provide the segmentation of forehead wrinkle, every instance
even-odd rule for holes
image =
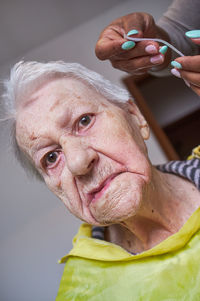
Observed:
[[[58,92],[56,97],[49,109],[49,112],[54,112],[57,108],[58,110],[60,106],[67,105],[69,101],[72,104],[78,100],[80,101],[81,99],[81,94],[76,91],[72,91],[69,89],[64,89],[64,91],[60,91]],[[70,110],[69,106],[68,109]]]
[[[48,78],[43,82],[36,85],[35,84],[33,90],[28,89],[22,97],[22,98],[19,102],[17,98],[17,105],[21,108],[25,108],[30,106],[33,104],[41,97],[43,89],[45,89],[47,85],[57,80],[59,79],[56,77],[52,78]]]
[[[17,129],[16,136],[17,142],[20,148],[31,157],[37,150],[40,146],[44,146],[49,144],[50,143],[46,141],[50,139],[50,138],[46,136],[44,138],[44,135],[42,133],[38,132],[37,135],[36,135],[34,130],[28,126],[27,127],[26,121],[24,124],[21,119],[19,122],[19,119],[17,125]],[[44,142],[43,145],[41,140],[45,141]]]
[[[33,146],[38,149],[39,142],[38,138],[43,136],[43,138],[49,138],[45,135],[43,125],[41,129],[41,124],[40,119],[47,118],[45,119],[48,123],[52,118],[51,122],[59,122],[65,125],[69,121],[73,118],[74,113],[82,112],[81,106],[87,105],[89,101],[89,103],[95,104],[100,95],[96,91],[95,96],[93,89],[91,89],[86,85],[79,81],[73,79],[69,81],[67,85],[63,82],[56,81],[48,83],[34,93],[32,97],[37,98],[31,103],[35,105],[35,109],[34,111],[28,106],[22,109],[22,117],[20,121],[27,123],[27,119],[23,120],[24,115],[26,116],[27,113],[31,114],[32,122],[28,119],[28,127],[25,126],[19,135],[24,137],[19,137],[20,142],[21,146],[25,145],[26,151],[30,151]],[[40,101],[40,105],[38,108],[38,99]],[[37,114],[39,114],[39,120],[37,120]],[[48,129],[45,127],[46,131]]]
[[[67,102],[66,99],[66,95],[62,96],[64,97],[60,97],[57,99],[55,101],[50,107],[49,110],[50,112],[54,112],[57,108],[58,106],[62,105],[62,104]]]
[[[21,110],[22,115],[18,115],[17,126],[17,137],[18,143],[22,149],[23,148],[27,152],[31,154],[35,153],[37,150],[43,147],[49,146],[51,144],[50,140],[51,140],[50,136],[47,131],[47,127],[41,127],[40,124],[34,122],[26,124],[28,119],[29,122],[29,118],[27,119],[26,112],[25,108],[22,112]],[[70,117],[70,112],[63,109],[63,105],[61,106],[57,107],[57,111],[53,112],[55,113],[50,112],[54,115],[51,115],[48,108],[47,113],[51,120],[52,118],[52,125],[55,121],[56,125],[59,122],[66,122]],[[64,104],[64,99],[59,99],[57,100],[63,104]],[[56,110],[56,107],[53,109]],[[59,116],[61,116],[61,120]],[[32,125],[35,124],[34,126]]]
[[[60,128],[66,127],[69,123],[71,119],[72,112],[67,107],[67,111],[65,108],[64,112],[61,112],[63,113],[59,115],[56,121],[55,121],[57,126]]]

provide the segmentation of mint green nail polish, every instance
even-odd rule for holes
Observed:
[[[182,69],[182,65],[179,63],[175,61],[172,61],[171,64],[172,66],[178,69]]]
[[[159,51],[160,53],[165,54],[167,52],[168,48],[168,46],[164,45],[166,46],[162,46]]]
[[[136,44],[132,41],[127,41],[123,43],[121,47],[123,50],[127,50],[132,49],[135,45]]]
[[[190,38],[200,38],[200,30],[191,30],[193,31],[189,31],[185,33],[186,36]]]
[[[134,35],[134,34],[138,34],[138,31],[135,29],[131,30],[127,33],[127,36]]]

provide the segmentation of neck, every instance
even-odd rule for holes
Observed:
[[[178,176],[161,172],[153,168],[152,173],[152,181],[145,190],[141,207],[135,215],[128,219],[123,221],[119,224],[114,224],[108,227],[106,233],[106,239],[121,246],[131,253],[139,253],[149,249],[158,244],[169,236],[177,232],[181,228],[191,215],[200,205],[200,199],[199,192],[192,183]]]

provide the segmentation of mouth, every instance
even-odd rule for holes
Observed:
[[[87,197],[90,203],[92,202],[96,202],[104,193],[108,188],[110,185],[110,184],[115,177],[119,175],[119,173],[115,174],[114,174],[105,179],[98,187],[94,189],[90,192],[87,195]]]

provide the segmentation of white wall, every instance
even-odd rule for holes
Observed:
[[[0,216],[0,296],[0,301],[47,301],[54,300],[58,289],[60,279],[62,274],[63,266],[56,263],[56,261],[70,250],[72,238],[76,232],[80,222],[68,213],[64,207],[58,199],[48,191],[44,185],[33,180],[29,180],[24,172],[15,161],[6,144],[7,137],[1,133],[0,152],[1,150],[0,164],[1,205]],[[50,41],[27,54],[21,54],[25,60],[55,60],[60,59],[70,61],[76,61],[98,72],[103,74],[108,78],[116,83],[120,83],[120,79],[125,73],[114,70],[108,62],[101,62],[97,60],[94,54],[94,46],[101,30],[113,19],[121,15],[134,11],[147,11],[152,14],[157,18],[161,15],[171,1],[159,1],[155,0],[147,1],[138,1],[122,1],[121,5],[94,19]],[[149,143],[150,155],[154,163],[164,163],[166,159],[155,138],[151,138]],[[9,67],[15,62],[10,62],[1,67],[0,74],[1,78],[8,74]]]

